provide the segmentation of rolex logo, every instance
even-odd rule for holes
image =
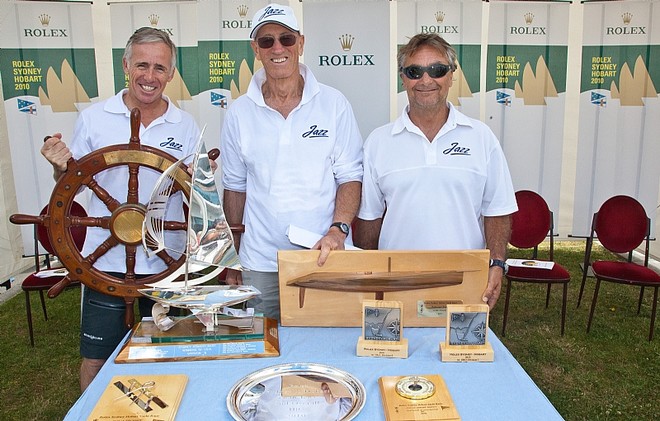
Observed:
[[[239,5],[237,8],[240,18],[245,18],[247,15],[249,9],[248,6],[244,5]]]
[[[348,34],[344,34],[339,37],[341,48],[345,51],[350,51],[352,48],[353,43],[355,38],[352,35]]]
[[[43,27],[47,27],[49,25],[51,17],[47,14],[42,14],[38,17]]]
[[[435,18],[437,23],[441,23],[444,21],[445,15],[442,11],[437,11],[435,14]]]
[[[159,16],[155,14],[152,14],[148,16],[149,21],[152,27],[156,27],[158,24],[159,20]]]
[[[524,16],[525,23],[528,25],[531,25],[533,21],[534,17],[534,14],[530,12],[527,12]]]
[[[631,23],[632,17],[633,16],[632,13],[628,12],[626,12],[622,14],[623,25],[628,25]]]

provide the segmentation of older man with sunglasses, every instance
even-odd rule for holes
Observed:
[[[323,265],[331,250],[343,249],[360,201],[362,173],[362,139],[350,104],[339,91],[318,82],[308,68],[299,62],[305,42],[292,8],[272,3],[256,13],[252,21],[251,44],[256,57],[264,67],[255,73],[245,94],[233,102],[226,115],[221,136],[221,151],[224,193],[224,208],[229,224],[245,223],[245,233],[239,238],[235,238],[244,272],[231,271],[227,277],[227,283],[253,285],[261,291],[261,296],[249,304],[268,317],[279,319],[279,288],[277,272],[277,250],[299,248],[288,241],[287,230],[293,224],[324,236],[313,248],[321,250],[317,264]]]
[[[440,250],[489,248],[491,261],[487,287],[482,300],[492,308],[499,297],[503,275],[506,269],[505,258],[510,231],[510,215],[517,210],[513,187],[506,161],[498,140],[486,125],[459,112],[447,99],[457,65],[457,56],[453,47],[437,34],[418,34],[399,50],[398,61],[400,75],[410,103],[396,121],[374,130],[364,144],[364,175],[361,205],[355,235],[356,245],[369,249],[411,249]]]

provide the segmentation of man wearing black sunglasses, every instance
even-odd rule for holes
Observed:
[[[437,34],[418,34],[399,50],[398,61],[400,75],[407,94],[409,104],[397,121],[373,130],[364,145],[364,175],[361,205],[356,226],[355,241],[361,248],[437,250],[489,249],[491,260],[488,283],[482,298],[492,309],[500,294],[506,250],[511,228],[510,216],[517,208],[511,179],[506,161],[498,140],[486,125],[461,113],[447,100],[457,66],[457,54],[453,47]]]
[[[279,289],[277,273],[277,250],[299,248],[289,242],[286,231],[292,224],[323,235],[313,248],[321,250],[317,264],[323,265],[331,250],[343,249],[360,201],[362,173],[362,139],[350,104],[339,91],[318,82],[310,70],[298,61],[305,43],[292,8],[272,3],[256,13],[252,21],[251,44],[256,57],[264,65],[253,76],[246,94],[235,100],[226,114],[221,136],[221,151],[224,193],[224,208],[229,224],[245,224],[245,233],[235,240],[245,272],[229,271],[227,283],[253,285],[263,293],[248,304],[271,318],[279,319]]]

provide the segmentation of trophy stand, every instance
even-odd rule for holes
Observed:
[[[363,308],[362,313],[362,336],[358,339],[357,348],[357,355],[373,357],[404,358],[408,358],[408,343],[407,339],[403,338],[403,327],[402,323],[403,313],[403,304],[398,301],[364,300],[362,304]]]
[[[487,339],[489,308],[487,304],[476,304],[474,305],[447,305],[446,339],[444,343],[440,343],[440,354],[442,362],[492,362],[494,358],[493,349]]]

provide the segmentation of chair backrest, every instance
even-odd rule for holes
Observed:
[[[36,236],[39,242],[48,253],[54,255],[55,253],[50,241],[47,228],[42,225],[36,225]],[[70,228],[71,235],[78,250],[82,250],[83,245],[86,237],[86,226],[78,225]],[[78,202],[74,201],[71,207],[70,215],[82,217],[88,216],[85,210]],[[48,205],[41,210],[40,215],[44,215],[48,213]]]
[[[515,193],[518,209],[512,216],[512,228],[511,237],[509,243],[516,247],[526,249],[533,248],[539,245],[547,236],[552,226],[552,214],[546,202],[543,197],[532,191],[526,190],[522,190]]]
[[[648,234],[649,230],[649,219],[642,205],[635,199],[631,197],[623,195],[618,195],[610,198],[602,204],[597,213],[594,215],[593,228],[598,239],[605,248],[613,252],[620,253],[626,253],[635,249],[644,241]]]

